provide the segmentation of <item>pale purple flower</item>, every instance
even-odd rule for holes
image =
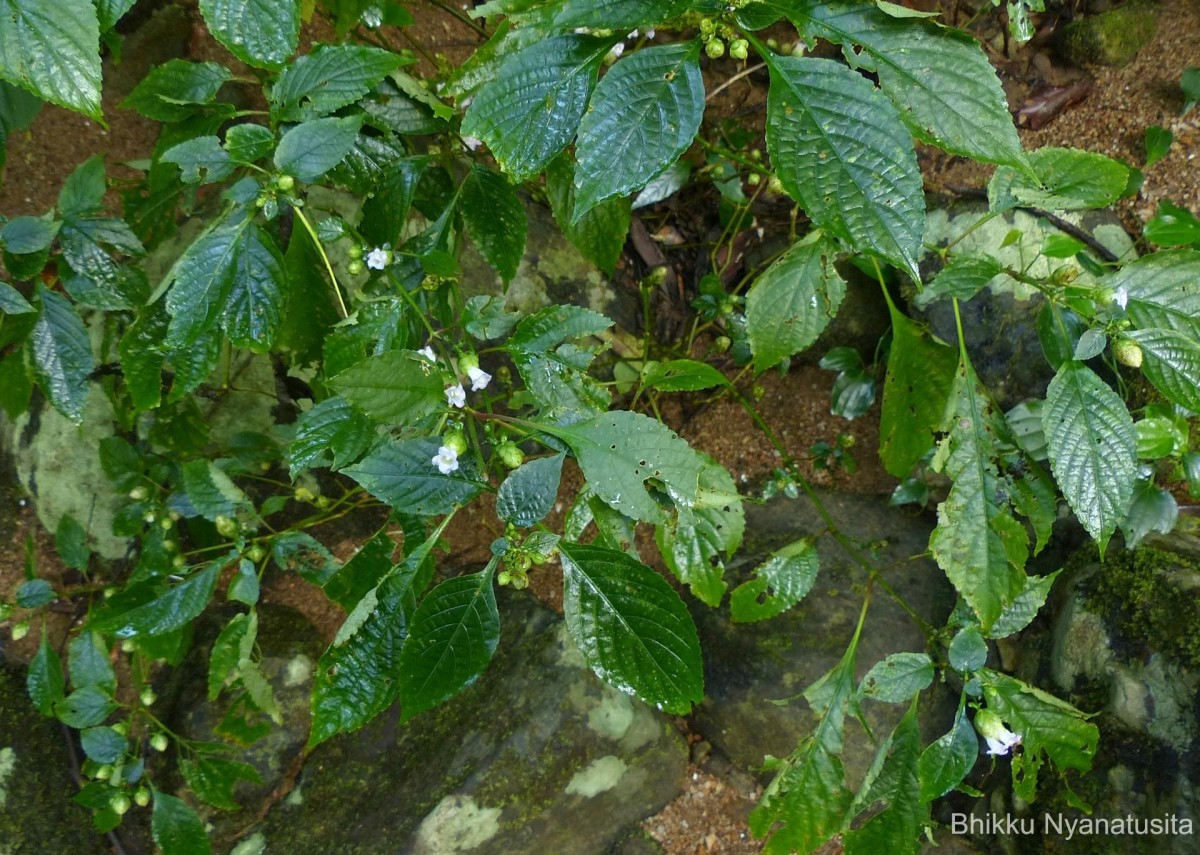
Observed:
[[[458,453],[454,448],[442,445],[439,449],[437,454],[433,457],[431,461],[438,469],[441,474],[447,475],[455,471],[459,468],[458,457]]]
[[[485,389],[492,379],[491,375],[476,367],[467,368],[467,374],[472,383],[471,387],[473,391],[479,391]]]
[[[453,386],[446,387],[445,393],[448,404],[453,407],[460,408],[465,407],[466,399],[465,391],[461,383]]]
[[[383,270],[387,266],[391,259],[391,254],[387,249],[380,247],[376,247],[369,252],[366,257],[366,266],[375,270]]]
[[[418,351],[418,352],[430,362],[436,362],[436,356],[431,346],[427,345]]]
[[[1009,730],[998,715],[987,709],[982,709],[975,715],[975,725],[978,732],[986,741],[988,749],[987,753],[991,756],[1005,756],[1014,748],[1021,744],[1022,740],[1020,735]]]

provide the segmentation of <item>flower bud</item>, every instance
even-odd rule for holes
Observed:
[[[705,46],[705,51],[708,56],[713,59],[718,59],[725,54],[725,44],[718,38],[712,38]]]
[[[729,52],[731,57],[736,60],[746,60],[748,57],[748,42],[743,39],[736,39],[731,43]]]
[[[453,450],[456,455],[461,455],[466,452],[468,445],[467,441],[462,431],[453,431],[446,434],[441,441],[443,445]]]
[[[143,486],[138,486],[129,491],[128,495],[131,500],[138,501],[145,500],[148,496],[148,490]]]
[[[150,740],[150,744],[153,749],[158,752],[165,752],[170,742],[164,733],[155,733]]]
[[[123,793],[119,793],[111,798],[109,804],[111,810],[119,816],[121,816],[128,812],[132,805],[131,800]]]
[[[351,259],[360,259],[364,256],[365,250],[362,245],[355,243],[348,248],[347,253]]]
[[[1126,366],[1139,369],[1143,362],[1143,352],[1138,343],[1130,339],[1118,339],[1113,344],[1113,351],[1117,361]]]
[[[148,707],[152,706],[157,700],[157,696],[151,687],[147,687],[142,690],[139,698],[142,705]]]
[[[365,268],[363,262],[358,259],[354,259],[347,264],[347,269],[350,274],[356,276],[362,274]]]
[[[151,802],[151,793],[146,787],[140,787],[135,793],[133,799],[135,803],[140,807],[146,807]]]
[[[295,184],[295,180],[293,176],[284,174],[285,175],[279,175],[275,180],[275,184],[277,188],[285,192],[292,190]]]
[[[27,622],[21,622],[12,626],[11,633],[11,637],[13,641],[19,641],[27,635],[30,629],[30,624]]]
[[[479,369],[479,361],[476,353],[463,353],[458,358],[458,367],[460,372],[465,373],[469,373],[472,368]]]
[[[497,446],[497,453],[504,465],[511,469],[519,467],[524,462],[524,455],[521,449],[514,443],[510,441],[506,441]]]

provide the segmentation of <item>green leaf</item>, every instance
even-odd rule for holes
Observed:
[[[81,746],[88,759],[101,764],[114,764],[120,761],[128,749],[128,740],[126,736],[118,733],[110,727],[91,727],[82,731],[80,735]]]
[[[576,152],[574,223],[578,223],[585,212],[604,200],[640,189],[671,165],[692,144],[704,113],[704,86],[698,63],[699,41],[644,48],[618,61],[599,83],[580,124]]]
[[[248,658],[244,657],[238,661],[238,674],[251,703],[277,725],[283,725],[282,713],[275,696],[273,688],[262,672],[258,663]]]
[[[206,135],[190,139],[172,147],[160,156],[160,160],[180,165],[182,181],[187,184],[206,184],[222,181],[234,172],[237,165],[222,146],[219,139],[214,135]]]
[[[97,154],[82,163],[72,171],[61,188],[58,200],[58,208],[64,217],[94,212],[102,207],[106,188],[104,160],[102,155]]]
[[[696,597],[711,607],[719,605],[728,586],[723,579],[724,567],[720,554],[730,557],[740,546],[745,526],[744,509],[731,474],[709,457],[701,454],[702,468],[699,476],[697,498],[694,507],[679,506],[673,525],[660,525],[656,530],[656,540],[663,560],[679,580],[688,586]]]
[[[1146,223],[1143,233],[1147,240],[1159,246],[1167,247],[1194,244],[1200,244],[1200,220],[1191,211],[1174,205],[1164,200],[1159,203],[1159,208],[1155,216]]]
[[[1004,611],[988,633],[988,637],[994,639],[1003,638],[1016,633],[1028,626],[1041,608],[1061,570],[1057,570],[1045,576],[1035,577],[1027,577],[1024,589]]]
[[[1166,490],[1155,486],[1150,479],[1137,482],[1129,511],[1121,526],[1125,535],[1126,549],[1134,550],[1148,533],[1155,532],[1166,535],[1171,533],[1178,521],[1179,509],[1174,496]]]
[[[900,312],[889,298],[888,303],[892,326],[892,336],[882,402],[879,455],[887,472],[903,479],[934,444],[936,431],[940,428],[956,369],[954,349],[937,340],[923,328]]]
[[[182,484],[188,500],[197,513],[210,521],[214,521],[221,516],[232,517],[238,509],[250,507],[245,495],[222,469],[213,461],[201,459],[188,461],[182,465]]]
[[[122,108],[135,110],[145,117],[162,122],[179,122],[185,120],[199,109],[212,103],[221,87],[232,78],[232,72],[215,62],[191,62],[180,59],[171,59],[165,63],[152,68],[121,104]]]
[[[227,559],[221,558],[156,598],[127,610],[102,615],[89,621],[87,629],[105,634],[112,633],[121,638],[162,635],[182,627],[198,616],[210,602],[221,569],[225,566]]]
[[[479,252],[507,284],[515,276],[524,253],[527,231],[527,220],[525,210],[513,187],[500,175],[475,163],[462,184],[458,210]]]
[[[960,706],[951,730],[933,743],[923,752],[918,762],[918,773],[920,781],[921,801],[930,802],[945,795],[958,786],[974,766],[979,752],[978,738],[970,722],[964,714],[964,709]]]
[[[391,72],[412,61],[390,51],[362,45],[343,44],[339,45],[319,45],[310,53],[300,57],[288,66],[279,78],[271,92],[272,112],[276,121],[295,121],[331,113],[360,99]]]
[[[262,68],[273,68],[281,65],[297,51],[300,20],[300,0],[200,0],[200,11],[212,35],[236,57],[250,65]]]
[[[467,299],[462,316],[462,324],[468,333],[479,340],[492,340],[507,336],[521,317],[515,312],[505,312],[505,300],[504,296],[477,295]]]
[[[523,182],[538,174],[573,138],[585,113],[601,62],[614,40],[571,34],[538,41],[516,52],[502,64],[495,79],[483,86],[476,95],[463,121],[461,134],[485,141],[501,167],[516,181]]]
[[[970,673],[976,671],[986,663],[988,652],[987,645],[978,629],[971,624],[962,628],[952,640],[948,648],[948,656],[951,667],[962,673]]]
[[[347,610],[351,610],[393,570],[392,556],[396,545],[384,529],[380,531],[330,577],[325,582],[322,586],[326,595]]]
[[[233,798],[233,789],[239,780],[246,780],[255,784],[261,784],[262,780],[256,768],[246,763],[203,753],[198,753],[193,756],[182,756],[179,761],[179,770],[187,784],[198,797],[205,803],[224,810],[239,810],[242,806]]]
[[[409,623],[417,608],[416,597],[424,583],[420,582],[426,562],[440,534],[440,529],[408,555],[404,562],[365,595],[345,623],[357,622],[349,630],[344,626],[333,644],[322,654],[314,680],[311,706],[313,721],[308,747],[312,747],[338,733],[356,730],[395,701],[399,693],[398,672],[400,654],[408,634]]]
[[[109,651],[99,635],[91,632],[84,632],[72,639],[68,649],[68,663],[72,683],[75,688],[99,687],[111,693],[116,688],[116,676],[108,657]]]
[[[730,604],[732,619],[736,622],[754,622],[774,617],[789,609],[805,597],[814,584],[819,568],[819,557],[812,543],[803,538],[777,550],[755,569],[755,578],[742,584],[732,592]]]
[[[0,0],[0,19],[5,23],[0,29],[0,77],[29,90],[44,100],[101,120],[101,66],[99,52],[99,24],[93,0]]]
[[[377,246],[385,244],[399,245],[419,182],[429,161],[426,157],[403,158],[385,168],[373,194],[364,201],[359,229],[365,239]]]
[[[552,508],[557,497],[564,457],[562,453],[553,456],[529,460],[508,475],[498,492],[497,501],[497,513],[501,519],[522,527],[531,527],[544,518]]]
[[[575,202],[574,168],[567,155],[554,158],[547,168],[546,188],[554,218],[565,235],[581,254],[608,275],[612,276],[624,246],[631,222],[631,207],[627,197],[612,198],[596,205],[575,219]]]
[[[930,820],[930,808],[919,796],[918,766],[921,749],[921,736],[917,718],[917,707],[914,703],[889,737],[880,745],[868,777],[851,809],[871,807],[883,800],[887,808],[873,814],[865,823],[846,832],[843,840],[845,855],[875,855],[880,852],[919,853],[921,849],[921,833]]]
[[[832,265],[836,248],[817,230],[810,235],[794,244],[755,281],[746,298],[747,329],[756,371],[763,371],[812,344],[836,314],[845,293],[845,283]]]
[[[319,179],[339,164],[354,148],[362,120],[359,115],[341,118],[323,118],[307,121],[294,126],[284,133],[273,156],[274,163],[281,172],[295,176],[299,180],[309,182]]]
[[[773,57],[768,60],[771,78],[767,109],[767,142],[778,175],[788,193],[798,200],[815,224],[859,249],[879,256],[920,281],[917,262],[924,230],[924,199],[922,182],[911,138],[893,106],[862,76],[836,61],[806,57]]]
[[[0,232],[0,238],[6,251],[17,255],[39,252],[50,247],[61,226],[61,221],[46,217],[20,216],[8,221]]]
[[[52,585],[48,580],[38,578],[26,580],[18,587],[15,593],[15,602],[19,608],[28,609],[35,609],[54,601],[56,597]]]
[[[6,282],[0,282],[0,311],[8,315],[29,314],[38,311],[18,291]]]
[[[137,256],[145,254],[143,246],[123,220],[99,216],[71,214],[66,215],[58,236],[63,258],[69,266],[67,270],[60,269],[67,289],[79,304],[107,310],[133,308],[144,304],[149,289],[144,274],[134,266],[118,262],[105,247],[110,247],[120,253]]]
[[[612,508],[633,519],[658,523],[664,520],[659,503],[646,492],[645,482],[651,479],[662,486],[677,506],[692,506],[696,501],[702,461],[686,442],[659,421],[641,414],[625,411],[614,411],[566,426],[543,426],[543,430],[567,443],[572,449],[593,492]]]
[[[56,705],[56,714],[60,721],[70,727],[77,729],[83,729],[99,725],[119,707],[113,702],[108,692],[96,686],[87,686],[74,691]]]
[[[1122,521],[1129,506],[1137,468],[1135,435],[1132,419],[1121,398],[1090,369],[1079,363],[1067,361],[1058,371],[1048,387],[1043,419],[1051,468],[1063,494],[1084,527],[1098,542],[1102,553],[1114,529]]]
[[[78,424],[82,422],[89,389],[88,379],[95,366],[88,333],[75,309],[66,298],[39,283],[36,289],[42,308],[29,340],[35,378],[55,408],[65,416]]]
[[[162,849],[163,855],[211,855],[211,847],[202,822],[193,810],[182,800],[153,789],[152,832],[155,843]]]
[[[994,278],[1003,272],[1003,266],[992,257],[955,256],[918,295],[915,301],[916,308],[924,308],[941,298],[956,297],[962,300],[969,300],[985,287]]]
[[[877,73],[881,90],[894,102],[901,118],[918,139],[971,159],[1028,169],[997,73],[978,43],[965,33],[930,22],[901,21],[866,3],[830,3],[799,4],[789,15],[806,38],[818,37],[843,45],[847,60],[857,67]],[[862,54],[849,50],[850,42],[862,46]]]
[[[398,509],[421,516],[433,516],[447,513],[473,499],[484,487],[467,458],[460,458],[458,471],[443,475],[433,461],[441,444],[437,438],[425,438],[387,444],[367,455],[357,465],[341,470],[378,499]]]
[[[222,630],[213,645],[209,660],[207,683],[208,700],[215,700],[230,676],[236,673],[238,663],[252,652],[257,638],[258,620],[256,612],[252,610],[249,614],[239,614],[232,618]]]
[[[681,15],[688,11],[691,4],[690,0],[565,0],[554,20],[554,27],[565,29],[580,27],[626,30],[659,24]]]
[[[272,558],[281,569],[298,574],[317,585],[323,585],[339,570],[339,562],[322,544],[310,535],[301,531],[290,531],[273,538],[271,545]]]
[[[977,614],[985,630],[989,628],[1023,588],[1024,566],[1028,556],[1028,539],[1025,529],[1014,517],[1004,500],[1007,482],[994,463],[1000,445],[1008,442],[1008,428],[963,354],[946,412],[949,431],[935,458],[935,467],[946,473],[954,482],[948,497],[938,508],[938,524],[930,540],[930,551],[957,590]]]
[[[606,682],[668,713],[682,715],[703,699],[703,674],[698,637],[685,605],[666,581],[648,567],[619,550],[565,543],[560,544],[564,579],[563,607],[567,628],[589,666]]]
[[[118,22],[135,4],[136,0],[95,0],[101,33],[105,33],[113,28]]]
[[[593,357],[593,351],[565,342],[569,339],[599,334],[612,325],[612,321],[597,313],[568,303],[544,308],[520,321],[508,341],[506,347],[533,397],[543,408],[543,415],[553,416],[569,413],[579,418],[606,410],[611,402],[611,396],[607,389],[585,373]]]
[[[1035,796],[1038,770],[1043,751],[1060,770],[1071,769],[1083,772],[1089,770],[1096,750],[1099,736],[1096,726],[1086,721],[1087,716],[1072,706],[1041,690],[1006,675],[984,670],[979,673],[988,708],[1006,722],[1011,730],[1022,737],[1021,763],[1014,762],[1012,772],[1015,793],[1025,800]]]
[[[727,378],[718,370],[709,364],[689,359],[672,359],[665,362],[649,361],[643,365],[640,379],[644,386],[661,392],[696,391],[729,384]]]
[[[238,163],[249,164],[255,163],[271,151],[275,141],[275,137],[271,130],[260,125],[244,123],[233,126],[226,131],[224,147],[230,158]]]
[[[377,421],[389,424],[410,425],[445,405],[445,379],[442,372],[421,355],[412,351],[388,351],[369,358],[339,373],[329,381],[330,387],[338,392],[349,402]]]
[[[493,573],[490,567],[481,572],[452,578],[439,585],[422,601],[412,618],[407,639],[399,657],[399,685],[403,721],[452,697],[474,682],[487,666],[499,643],[500,627],[492,581]]]
[[[888,703],[903,703],[932,684],[935,668],[929,656],[923,653],[902,652],[892,654],[874,665],[863,678],[859,690],[861,696]]]
[[[1126,312],[1136,327],[1144,329],[1152,328],[1169,329],[1200,341],[1200,251],[1188,250],[1158,251],[1142,257],[1101,280],[1104,286],[1127,296]]]
[[[336,470],[357,459],[367,448],[375,433],[373,425],[364,414],[343,398],[336,396],[324,400],[302,415],[296,424],[295,435],[288,448],[289,471],[293,480],[300,472],[318,462]]]
[[[164,301],[160,300],[142,310],[121,339],[118,350],[126,387],[136,410],[141,411],[156,408],[161,401],[163,380],[162,372],[166,358],[162,346],[167,333],[169,320]]]
[[[63,698],[65,686],[65,679],[60,658],[49,644],[47,633],[43,632],[38,649],[30,663],[26,678],[27,692],[35,707],[45,716],[53,716],[55,704]]]
[[[1194,339],[1169,329],[1144,329],[1131,331],[1129,335],[1140,346],[1143,356],[1142,371],[1154,386],[1169,400],[1195,412],[1200,412],[1200,345]]]
[[[844,786],[844,769],[839,755],[820,741],[810,737],[804,741],[786,761],[782,769],[768,787],[759,803],[750,814],[749,825],[754,835],[760,838],[770,835],[762,851],[774,855],[788,855],[812,852],[841,829],[844,814],[851,804],[853,796]]]
[[[33,381],[22,350],[18,350],[0,359],[0,407],[12,420],[26,411],[33,391]]]
[[[1027,154],[1037,180],[1008,166],[998,167],[988,186],[989,207],[994,212],[1021,206],[1052,210],[1075,210],[1107,207],[1123,196],[1130,179],[1130,169],[1121,163],[1098,153],[1066,148],[1042,148]]]

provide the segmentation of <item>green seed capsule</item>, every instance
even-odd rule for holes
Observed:
[[[720,59],[725,53],[725,44],[718,38],[713,38],[705,45],[705,51],[708,56],[713,59]]]

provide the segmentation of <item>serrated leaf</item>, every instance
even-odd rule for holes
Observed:
[[[122,102],[121,107],[135,110],[145,117],[162,122],[182,122],[199,109],[212,103],[221,87],[232,77],[232,72],[215,62],[192,62],[180,59],[172,59],[151,69],[147,75]]]
[[[346,399],[376,421],[392,424],[410,425],[445,405],[445,379],[442,372],[421,355],[412,351],[388,351],[369,358],[339,373],[329,381],[329,385]]]
[[[155,789],[153,793],[153,805],[151,822],[154,841],[161,849],[164,855],[211,855],[211,845],[201,820],[191,808],[180,799],[163,793]]]
[[[427,157],[413,157],[399,160],[389,165],[383,170],[379,183],[363,204],[362,217],[359,228],[364,238],[378,247],[386,244],[399,245],[417,188],[429,161]]]
[[[688,359],[673,359],[665,362],[651,361],[644,364],[640,378],[643,385],[663,392],[686,391],[695,391],[728,385],[729,381],[719,370],[709,364]]]
[[[236,57],[250,65],[262,68],[274,68],[281,65],[295,53],[298,45],[300,0],[200,0],[200,11],[212,35]]]
[[[833,3],[799,4],[788,14],[807,38],[818,37],[844,45],[847,58],[855,65],[878,74],[881,90],[894,102],[902,119],[916,137],[950,152],[977,160],[1028,169],[997,73],[977,41],[963,32],[930,22],[900,21],[868,3]],[[863,54],[848,51],[850,42],[862,46]]]
[[[0,19],[6,23],[0,29],[0,77],[25,88],[47,101],[101,120],[101,68],[99,52],[99,24],[93,0],[0,0]]]
[[[1007,439],[1007,426],[964,356],[958,370],[946,412],[949,433],[939,450],[935,464],[954,481],[951,491],[938,510],[938,524],[930,540],[930,551],[957,590],[977,614],[985,630],[989,628],[1023,588],[1024,566],[1028,556],[1028,539],[1025,529],[1014,517],[1004,501],[1006,481],[995,465],[998,445]]]
[[[452,578],[439,585],[422,600],[411,620],[408,637],[400,654],[398,677],[403,721],[452,697],[474,682],[487,666],[499,643],[500,627],[493,586],[493,575],[490,567],[482,572]]]
[[[755,577],[739,586],[731,593],[730,606],[732,618],[735,622],[754,622],[777,616],[795,605],[811,590],[819,569],[819,555],[810,540],[802,539],[776,550],[755,569]]]
[[[162,391],[162,371],[166,357],[162,347],[168,329],[169,319],[163,301],[157,301],[143,309],[122,337],[118,349],[126,387],[136,410],[141,411],[157,407],[161,401]]]
[[[1043,420],[1052,472],[1066,499],[1084,527],[1098,542],[1102,553],[1109,538],[1128,510],[1137,468],[1135,434],[1132,419],[1121,398],[1090,369],[1079,363],[1067,361],[1058,371],[1048,387]]]
[[[485,142],[503,169],[517,181],[525,181],[539,173],[575,136],[594,86],[601,61],[614,40],[571,34],[542,40],[520,50],[503,62],[495,79],[483,86],[476,95],[463,121],[462,134]]]
[[[78,424],[82,422],[89,389],[88,378],[96,366],[88,333],[75,309],[66,298],[38,283],[37,292],[40,303],[40,314],[29,339],[35,378],[55,408],[65,416]]]
[[[230,676],[236,673],[238,662],[252,652],[257,636],[258,620],[256,611],[252,611],[247,614],[238,614],[224,627],[214,643],[209,658],[209,665],[207,679],[207,691],[209,701],[215,700]]]
[[[248,507],[249,503],[245,495],[222,469],[213,461],[201,459],[186,462],[182,466],[182,481],[188,500],[197,513],[210,521],[214,521],[221,516],[232,517],[238,509]]]
[[[354,149],[362,122],[361,115],[339,118],[323,118],[310,120],[294,126],[283,134],[273,156],[275,166],[282,172],[295,176],[299,180],[309,182],[319,179],[343,161]]]
[[[336,396],[321,402],[303,414],[297,422],[295,435],[288,448],[289,470],[293,480],[299,472],[318,462],[336,470],[357,459],[367,448],[375,432],[370,420],[359,410],[343,398]]]
[[[872,766],[851,810],[870,807],[882,801],[886,807],[870,816],[865,823],[846,832],[843,841],[846,855],[875,855],[882,852],[918,854],[921,848],[920,836],[930,819],[930,807],[920,799],[919,790],[918,765],[921,748],[921,737],[916,704],[912,704],[904,717],[878,749]]]
[[[497,494],[497,513],[501,519],[522,527],[530,527],[541,521],[552,508],[557,496],[565,454],[529,460],[508,475]]]
[[[1027,158],[1037,179],[1006,166],[998,167],[988,185],[989,208],[993,211],[1001,211],[1020,206],[1029,206],[1052,210],[1080,210],[1106,207],[1123,196],[1130,179],[1130,169],[1121,163],[1098,153],[1066,148],[1043,148],[1028,153]]]
[[[5,223],[0,233],[0,238],[6,251],[17,255],[39,252],[50,247],[61,226],[61,221],[48,217],[18,216]],[[0,307],[11,314],[16,313],[9,311],[0,301]]]
[[[582,255],[608,275],[612,275],[622,252],[632,219],[630,203],[627,197],[612,198],[596,205],[575,220],[574,168],[567,155],[554,158],[547,168],[546,188],[553,215],[563,233]]]
[[[65,180],[58,196],[58,207],[62,217],[91,213],[101,208],[106,190],[106,179],[103,155],[97,154],[77,166]]]
[[[14,597],[17,607],[25,609],[35,609],[54,601],[56,597],[51,583],[45,579],[37,578],[27,580],[18,587],[15,593]]]
[[[357,464],[341,470],[378,499],[398,509],[421,516],[433,516],[447,513],[473,499],[484,487],[467,458],[459,458],[459,469],[449,474],[442,474],[432,459],[438,454],[440,442],[436,437],[392,443],[381,447],[365,457]]]
[[[115,673],[108,657],[108,650],[99,635],[85,631],[71,640],[68,650],[68,663],[72,685],[77,689],[89,687],[99,687],[109,692],[114,691],[116,684]]]
[[[788,193],[798,200],[815,224],[859,249],[879,256],[919,281],[917,262],[923,236],[925,207],[922,182],[910,136],[893,106],[862,76],[836,61],[806,57],[773,57],[769,62],[771,80],[767,109],[767,142],[777,174]]]
[[[682,158],[645,186],[632,201],[632,209],[638,209],[655,204],[669,198],[685,186],[692,173],[692,166],[690,162]]]
[[[163,635],[184,626],[200,614],[211,600],[220,571],[225,565],[226,559],[222,558],[210,564],[186,580],[146,603],[115,613],[109,612],[89,621],[87,627],[91,632],[112,633],[121,638]]]
[[[601,79],[580,124],[576,146],[575,199],[573,222],[578,223],[583,214],[602,201],[640,189],[673,163],[692,144],[704,113],[704,86],[698,63],[699,41],[646,48],[622,59]]]
[[[412,61],[390,51],[368,46],[348,44],[336,45],[323,44],[289,64],[271,91],[272,111],[276,121],[293,121],[331,113],[360,99],[391,72]]]
[[[917,296],[914,302],[917,308],[925,308],[939,299],[955,297],[965,301],[972,298],[994,278],[1003,272],[1003,266],[992,257],[955,256],[924,288]]]
[[[602,333],[613,323],[600,314],[569,304],[546,307],[520,321],[505,345],[526,384],[529,392],[543,408],[543,415],[552,417],[567,414],[580,418],[608,409],[612,396],[605,387],[585,373],[594,356],[593,350],[577,347],[566,340]]]
[[[6,282],[0,282],[0,311],[7,315],[29,314],[38,311],[18,291]]]
[[[1158,251],[1142,257],[1101,280],[1103,285],[1127,296],[1126,312],[1136,327],[1144,329],[1152,328],[1169,329],[1200,341],[1200,251],[1189,250]]]
[[[528,226],[525,210],[513,187],[500,175],[477,164],[472,166],[461,187],[459,211],[476,247],[484,258],[499,274],[506,284],[515,276],[523,256]]]
[[[331,576],[325,582],[322,587],[327,596],[348,610],[353,609],[393,568],[392,557],[396,544],[388,535],[386,530],[381,530]]]
[[[339,562],[320,541],[303,531],[290,531],[273,538],[271,545],[272,558],[281,569],[290,572],[294,572],[317,585],[323,585],[339,570]]]
[[[505,300],[504,296],[477,295],[467,299],[462,316],[462,324],[469,334],[480,340],[491,340],[506,336],[515,326],[520,319],[519,313],[505,311]]]
[[[1143,235],[1149,241],[1159,246],[1167,247],[1194,244],[1200,244],[1200,220],[1190,211],[1164,200],[1159,203],[1158,211],[1144,226]]]
[[[988,633],[988,637],[995,639],[1007,637],[1024,629],[1033,619],[1041,608],[1061,570],[1057,570],[1052,573],[1042,577],[1027,577],[1024,589],[1004,611]]]
[[[59,269],[68,291],[79,304],[107,310],[134,308],[144,303],[149,291],[145,276],[138,267],[116,261],[108,248],[125,255],[140,256],[145,253],[144,247],[122,219],[82,214],[70,214],[65,217],[58,235],[62,256],[69,267]]]
[[[859,690],[861,696],[888,703],[903,703],[932,684],[935,670],[932,660],[924,653],[901,652],[892,654],[874,665],[863,678]]]
[[[110,727],[91,727],[82,731],[80,735],[81,746],[88,759],[100,764],[114,764],[120,761],[128,749],[128,739],[125,735],[118,733]]]
[[[641,414],[624,411],[614,411],[566,426],[542,426],[546,432],[566,442],[572,449],[593,492],[612,508],[633,519],[657,523],[663,521],[663,513],[657,502],[646,491],[645,482],[652,479],[663,486],[677,506],[692,506],[696,501],[701,460],[688,444],[659,421]]]
[[[811,345],[834,317],[845,294],[845,283],[833,266],[834,246],[818,231],[791,246],[755,281],[746,297],[747,330],[756,371],[762,371]]]
[[[1189,337],[1169,329],[1143,329],[1131,331],[1129,335],[1138,343],[1143,355],[1142,372],[1167,399],[1195,412],[1200,412],[1200,343]]]
[[[65,687],[65,679],[60,658],[49,644],[47,633],[43,632],[38,649],[30,663],[26,678],[27,692],[34,706],[45,716],[53,716],[55,704],[63,698]]]
[[[160,156],[160,160],[179,165],[181,170],[181,180],[187,184],[208,184],[224,180],[237,168],[237,164],[232,160],[216,135],[204,135],[187,140],[170,148]]]
[[[976,763],[979,751],[978,738],[973,727],[960,707],[950,731],[931,744],[922,754],[918,762],[918,774],[920,781],[921,801],[930,802],[945,795],[959,785]]]
[[[853,795],[844,786],[844,769],[839,755],[817,739],[809,738],[788,758],[784,767],[769,785],[759,803],[751,812],[748,825],[756,837],[769,837],[762,850],[773,855],[813,852],[841,828],[844,813],[852,803]]]
[[[659,24],[679,16],[688,11],[691,4],[689,0],[566,0],[554,20],[554,27],[565,29],[580,27],[601,28],[616,30],[626,30]]]
[[[1179,509],[1174,496],[1168,491],[1158,487],[1150,480],[1141,480],[1135,487],[1130,507],[1126,517],[1121,526],[1125,536],[1125,548],[1132,550],[1137,548],[1148,533],[1157,532],[1164,535],[1170,534],[1178,521]]]
[[[238,663],[238,675],[250,701],[256,708],[273,721],[277,725],[283,725],[282,713],[275,696],[274,690],[270,683],[262,673],[258,663],[244,656]]]
[[[244,123],[229,128],[225,136],[224,147],[230,158],[239,163],[250,164],[255,163],[271,151],[276,137],[270,130],[260,125]]]
[[[261,777],[255,767],[243,762],[203,753],[198,753],[192,756],[181,756],[179,763],[179,771],[190,788],[205,803],[224,810],[239,810],[242,806],[233,798],[233,789],[239,780],[244,780],[257,784],[263,783]]]
[[[58,718],[66,726],[81,730],[99,725],[119,707],[111,698],[108,692],[96,686],[86,686],[71,693],[56,705],[55,711]]]
[[[664,579],[642,563],[618,550],[565,543],[560,544],[564,579],[563,607],[567,628],[588,665],[609,684],[671,714],[685,714],[703,698],[703,676],[698,637],[687,608]]]

